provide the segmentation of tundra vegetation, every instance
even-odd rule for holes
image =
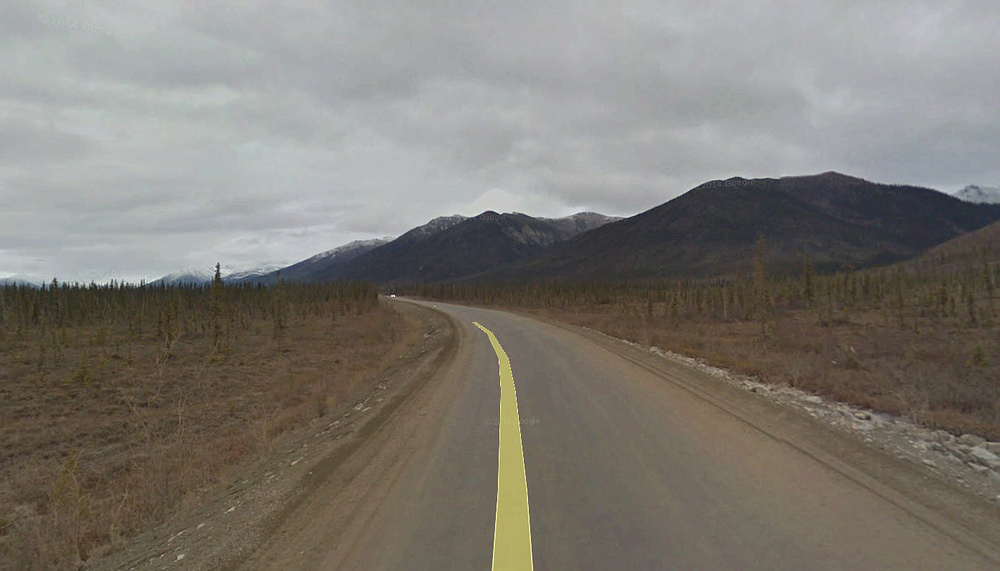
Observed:
[[[283,433],[330,413],[338,404],[348,406],[403,343],[404,317],[379,302],[375,287],[368,283],[279,284],[273,287],[224,286],[218,277],[210,287],[157,287],[120,284],[80,286],[52,283],[43,288],[0,287],[0,500],[0,568],[71,568],[95,555],[116,548],[129,537],[168,518],[176,510],[194,502],[207,487],[224,480],[236,464],[279,446]]]
[[[944,247],[905,263],[860,271],[847,266],[833,272],[817,273],[808,258],[791,271],[770,271],[764,257],[764,242],[733,276],[718,279],[621,282],[446,283],[394,287],[397,294],[517,309],[690,356],[776,384],[792,386],[855,405],[904,416],[919,423],[958,434],[973,433],[1000,441],[1000,329],[997,254],[992,242],[955,253]]]

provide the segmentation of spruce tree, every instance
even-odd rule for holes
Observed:
[[[766,253],[766,245],[764,235],[759,235],[757,242],[757,246],[756,253],[754,258],[753,291],[752,301],[754,314],[760,326],[761,338],[766,347],[767,342],[767,333],[766,329],[769,316],[769,306],[770,304],[767,279],[764,262]]]
[[[222,299],[223,291],[223,287],[221,275],[221,264],[217,262],[214,276],[212,284],[210,288],[210,308],[212,328],[212,348],[213,352],[218,351],[223,329],[223,303]]]
[[[806,254],[803,275],[803,295],[807,304],[807,307],[811,307],[814,297],[814,271],[810,252]]]

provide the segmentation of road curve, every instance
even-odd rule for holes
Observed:
[[[841,439],[752,395],[730,395],[679,365],[652,365],[587,335],[530,318],[492,310],[419,302],[444,312],[457,323],[459,348],[452,363],[381,428],[377,467],[310,499],[309,506],[291,515],[268,546],[247,561],[245,568],[410,569],[491,569],[497,511],[500,386],[497,351],[475,321],[493,333],[509,359],[514,382],[530,511],[531,556],[534,570],[603,569],[789,569],[1000,569],[997,528],[971,529],[913,496],[921,476],[901,476],[907,469],[845,443],[843,454],[831,448]],[[909,491],[885,484],[912,481]],[[987,507],[979,507],[981,517],[997,516]]]

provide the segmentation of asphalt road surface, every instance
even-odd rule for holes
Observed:
[[[989,527],[989,508],[971,515],[965,501],[892,458],[885,458],[754,396],[727,389],[701,373],[641,353],[612,340],[503,312],[427,303],[450,315],[458,325],[458,347],[452,362],[395,413],[371,440],[371,462],[350,481],[333,481],[285,520],[273,541],[245,563],[247,568],[486,570],[490,568],[552,570],[601,569],[759,569],[763,570],[876,569],[999,569],[996,527]],[[502,350],[508,361],[517,403],[501,410]],[[495,555],[494,544],[507,546]]]

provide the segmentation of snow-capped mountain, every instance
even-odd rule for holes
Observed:
[[[568,233],[573,236],[622,219],[622,217],[604,215],[594,212],[582,212],[560,218],[539,218],[541,220],[550,222],[560,230]]]
[[[278,264],[262,264],[251,268],[235,271],[228,274],[222,272],[222,278],[225,283],[241,283],[255,280],[272,273],[280,269],[285,266]],[[214,280],[214,273],[212,278]]]
[[[305,262],[317,262],[323,260],[330,260],[340,258],[348,257],[355,253],[366,251],[382,245],[391,241],[396,238],[387,235],[386,237],[366,240],[359,240],[351,242],[308,258]]]
[[[955,197],[968,202],[990,204],[1000,204],[1000,187],[991,186],[969,185],[954,194]]]
[[[349,262],[371,250],[391,242],[395,238],[388,236],[381,238],[354,241],[318,254],[289,266],[280,268],[280,279],[291,281],[310,281],[317,272],[339,267]],[[272,272],[252,280],[260,283],[269,284],[276,280],[277,274]]]
[[[176,272],[165,275],[158,279],[153,281],[150,285],[184,285],[191,284],[198,285],[211,282],[214,278],[214,269],[211,269],[207,268],[189,268]],[[233,271],[233,268],[222,267],[221,271],[223,275]]]
[[[150,283],[150,285],[202,285],[211,283],[214,279],[215,271],[215,265],[201,267],[189,268],[166,275]],[[221,265],[220,272],[223,281],[227,283],[239,283],[255,279],[268,274],[282,267],[278,264],[262,264],[247,268],[242,268],[231,265]]]
[[[24,286],[36,288],[41,287],[41,282],[23,277],[18,275],[13,275],[1,278],[0,279],[0,287],[7,286]]]
[[[412,229],[397,238],[389,237],[355,241],[321,253],[280,270],[281,279],[291,281],[311,281],[335,279],[340,278],[344,268],[375,250],[380,250],[385,247],[397,247],[403,244],[417,243],[446,230],[467,219],[467,217],[459,215],[437,217],[423,225]],[[273,283],[277,277],[274,273],[257,279],[257,283]]]
[[[437,217],[425,224],[412,229],[403,234],[398,238],[402,241],[418,240],[438,233],[448,229],[467,219],[467,216],[455,215]]]

